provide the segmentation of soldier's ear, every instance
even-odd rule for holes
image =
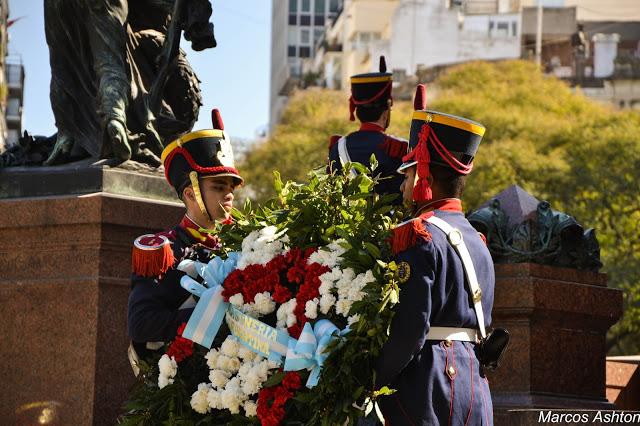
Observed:
[[[196,202],[195,193],[192,186],[189,185],[183,189],[182,195],[182,199],[186,204],[187,200],[194,203]]]

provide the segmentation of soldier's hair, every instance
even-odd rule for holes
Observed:
[[[388,108],[387,104],[381,105],[366,105],[358,106],[355,112],[358,119],[362,122],[374,122],[379,120],[381,116]]]
[[[446,197],[453,198],[461,198],[464,192],[467,176],[459,174],[454,171],[450,168],[431,163],[430,168],[430,172],[433,177],[435,185],[436,183]]]

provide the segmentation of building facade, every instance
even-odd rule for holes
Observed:
[[[8,49],[8,34],[7,27],[9,10],[8,7],[8,0],[0,0],[0,152],[7,148],[7,124],[5,116],[5,112],[7,107],[7,99],[8,87],[5,72],[6,61],[5,60]]]
[[[413,76],[422,69],[474,60],[494,60],[520,57],[520,45],[521,23],[517,0],[469,0],[462,2],[451,0],[347,0],[343,12],[327,29],[324,44],[317,49],[312,69],[323,76],[322,86],[346,90],[350,75],[372,71],[377,67],[377,58],[381,55],[386,56],[388,65],[398,76]]]
[[[270,129],[278,120],[285,105],[289,94],[292,89],[300,85],[305,85],[304,78],[304,60],[314,57],[317,45],[324,36],[325,26],[339,14],[342,8],[343,0],[272,0],[272,33],[270,107]]]

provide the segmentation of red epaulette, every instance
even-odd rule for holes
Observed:
[[[401,158],[408,153],[408,147],[409,149],[408,141],[394,137],[389,135],[385,135],[385,139],[383,143],[380,147],[387,155],[393,158]]]
[[[332,135],[329,139],[329,150],[335,145],[342,136],[340,135]]]
[[[430,212],[403,223],[393,229],[392,244],[392,251],[394,255],[404,251],[416,245],[419,239],[431,241],[432,237],[430,232],[424,226],[423,220],[434,214]]]
[[[134,274],[148,278],[160,276],[167,272],[167,270],[173,266],[175,259],[171,245],[176,236],[175,231],[163,232],[153,234],[145,234],[135,239],[132,254],[132,270]]]

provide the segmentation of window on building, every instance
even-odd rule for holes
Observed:
[[[489,21],[488,30],[489,37],[493,36],[493,32],[495,27],[495,22],[491,21]]]
[[[512,22],[511,24],[512,32],[511,36],[516,37],[517,35],[517,22]]]
[[[289,0],[289,12],[295,14],[297,11],[297,4],[298,0]]]
[[[319,26],[324,26],[325,20],[325,19],[324,15],[315,15],[314,18],[314,25]]]
[[[303,26],[310,26],[311,22],[311,16],[309,15],[301,15],[300,18],[300,25]]]
[[[301,0],[301,12],[305,13],[309,13],[311,10],[311,0]]]
[[[296,46],[294,45],[289,45],[288,48],[288,52],[287,56],[290,57],[296,57]]]
[[[310,29],[302,28],[304,29],[300,29],[300,44],[305,45],[309,45],[310,43]]]
[[[310,47],[302,46],[300,46],[299,51],[299,56],[302,58],[306,58],[310,57],[311,53],[311,51]]]
[[[497,30],[496,32],[498,37],[508,37],[509,35],[509,23],[507,22],[498,22],[497,25]]]
[[[296,25],[298,24],[297,19],[297,15],[295,14],[289,14],[289,18],[288,23],[290,25]]]
[[[290,46],[294,46],[298,44],[298,33],[297,28],[293,27],[289,27],[287,30],[287,44]]]
[[[7,144],[10,145],[15,145],[18,143],[19,139],[19,134],[18,130],[14,129],[9,129],[7,132]]]
[[[301,73],[300,64],[299,65],[299,60],[295,59],[290,59],[289,62],[289,71],[291,76],[294,77],[299,77]]]
[[[314,28],[314,38],[313,43],[314,45],[318,43],[318,42],[323,36],[324,31],[321,29],[316,28],[315,30]]]
[[[8,71],[7,75],[8,83],[14,85],[19,85],[21,82],[22,71],[20,65],[10,64],[6,67],[8,67]]]
[[[340,0],[329,0],[329,12],[335,13],[339,11],[340,7]]]
[[[324,17],[325,11],[325,4],[326,4],[325,0],[315,0],[314,8],[316,16],[317,15],[323,15]]]
[[[17,98],[9,98],[7,104],[6,115],[12,117],[19,117],[20,113],[20,100]]]

